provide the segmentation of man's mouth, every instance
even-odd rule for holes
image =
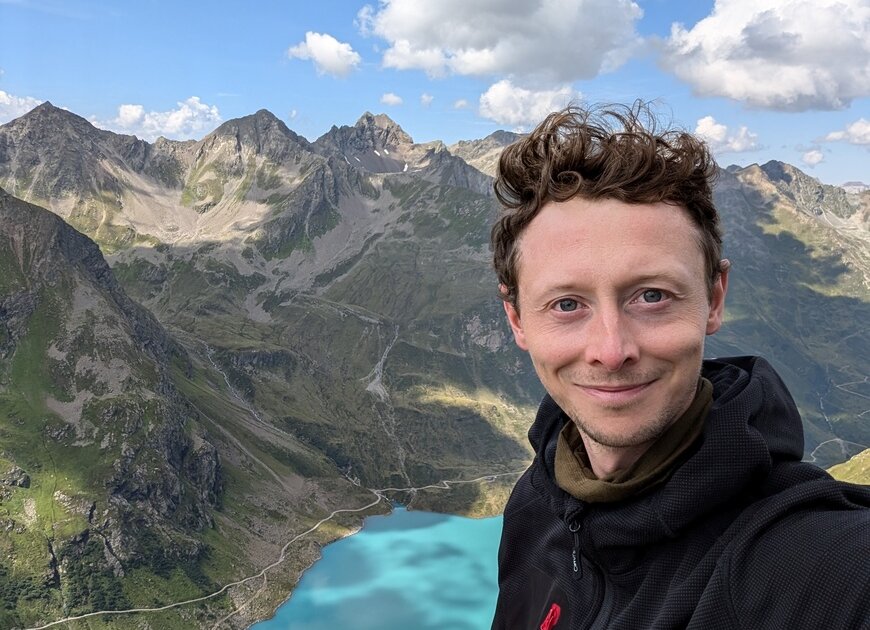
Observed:
[[[585,385],[581,387],[609,392],[615,392],[636,389],[648,385],[648,383],[640,383],[636,384],[616,385]]]
[[[636,398],[643,394],[645,391],[654,381],[646,381],[648,382],[625,384],[591,384],[579,385],[580,389],[589,396],[605,404],[625,404],[631,402]]]

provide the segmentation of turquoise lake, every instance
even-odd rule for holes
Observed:
[[[489,628],[494,611],[497,592],[497,553],[503,518],[473,519],[396,508],[391,515],[367,518],[361,532],[324,547],[321,559],[305,573],[289,601],[281,606],[273,619],[255,624],[252,630],[480,630]]]

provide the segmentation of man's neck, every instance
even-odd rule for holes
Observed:
[[[597,477],[604,480],[612,478],[618,472],[629,468],[648,450],[655,440],[651,440],[640,445],[629,447],[611,447],[598,443],[580,430],[580,431],[592,471]]]

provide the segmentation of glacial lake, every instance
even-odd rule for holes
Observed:
[[[503,518],[473,519],[397,508],[389,515],[366,518],[362,531],[324,547],[321,559],[305,572],[290,599],[279,608],[274,618],[252,625],[252,630],[479,630],[490,628],[497,595],[497,553]]]

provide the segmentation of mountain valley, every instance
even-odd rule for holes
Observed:
[[[266,110],[224,123],[200,141],[143,140],[98,129],[83,118],[47,103],[0,127],[0,310],[0,545],[0,627],[30,627],[101,610],[157,607],[204,598],[166,611],[124,615],[114,621],[141,628],[244,627],[275,610],[325,543],[352,532],[367,514],[387,511],[387,498],[418,508],[479,516],[499,513],[515,478],[532,456],[525,437],[542,392],[528,358],[515,347],[503,317],[489,260],[488,229],[498,210],[490,188],[498,154],[517,135],[507,132],[449,146],[439,141],[416,144],[390,117],[366,113],[352,126],[335,127],[311,143]],[[805,420],[806,458],[825,467],[844,462],[870,446],[870,338],[863,323],[870,320],[870,191],[826,186],[786,163],[723,168],[716,191],[733,268],[726,324],[708,343],[708,355],[760,353],[771,359],[794,394]],[[112,616],[94,616],[65,624],[70,628],[116,628]],[[485,481],[421,490],[443,480]]]

